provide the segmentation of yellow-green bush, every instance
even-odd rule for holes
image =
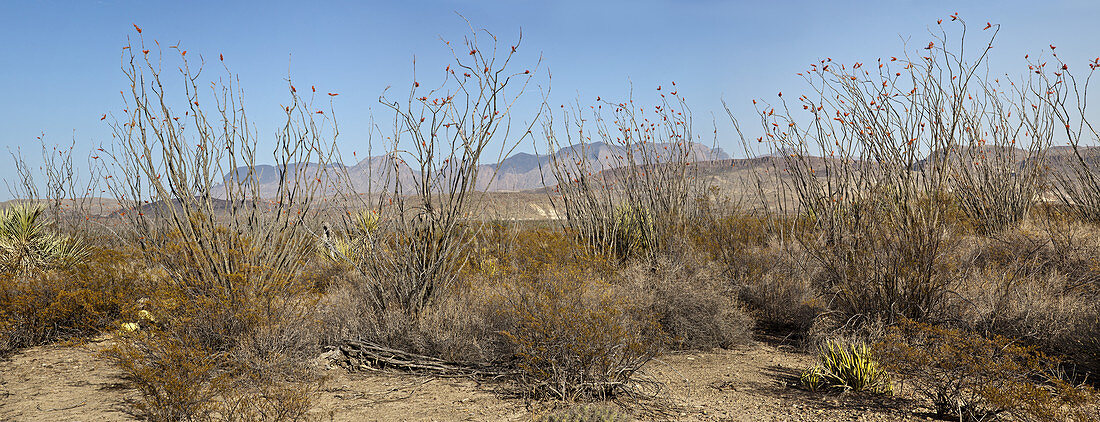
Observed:
[[[655,248],[661,240],[658,236],[657,222],[653,212],[645,208],[622,205],[614,208],[613,236],[610,240],[612,253],[621,259],[627,259],[633,257],[644,256]]]
[[[58,233],[46,225],[41,218],[43,207],[35,204],[24,203],[9,206],[0,211],[0,271],[7,273],[15,272],[25,274],[74,263],[79,261],[87,256],[87,251],[81,240]]]
[[[803,386],[813,391],[829,388],[835,388],[856,391],[866,391],[876,393],[892,393],[890,377],[874,358],[870,348],[864,343],[851,343],[829,340],[821,348],[819,355],[820,363],[808,369],[802,373],[800,379]]]
[[[356,267],[364,264],[373,247],[374,238],[379,227],[379,216],[377,212],[371,211],[362,211],[351,214],[348,230],[344,233],[334,234],[326,232],[318,248],[320,253],[334,263]]]
[[[249,255],[255,251],[247,238],[229,236],[231,243],[224,268],[235,268],[237,272],[217,275],[217,279],[201,277],[199,271],[176,277],[164,274],[146,279],[149,298],[143,305],[154,324],[144,324],[141,330],[120,337],[118,345],[106,354],[124,370],[127,379],[142,395],[131,404],[136,412],[150,420],[203,420],[214,416],[227,420],[299,420],[309,408],[311,371],[305,363],[317,349],[314,318],[308,316],[315,301],[314,281],[300,273],[283,274],[270,268],[253,266]],[[168,244],[158,259],[176,267],[205,265],[191,251],[196,247],[181,239]],[[303,259],[313,255],[307,249],[298,254]],[[311,266],[302,261],[299,269],[308,270]]]

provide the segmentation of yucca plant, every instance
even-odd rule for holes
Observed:
[[[890,378],[886,371],[879,366],[872,357],[870,348],[864,343],[848,343],[830,340],[822,347],[820,355],[820,364],[812,367],[802,373],[801,378],[802,385],[812,391],[816,391],[827,388],[836,388],[857,391],[866,391],[876,393],[892,393]]]
[[[377,212],[371,211],[363,211],[352,215],[350,229],[345,237],[335,237],[326,231],[325,235],[321,242],[321,251],[325,257],[338,264],[349,264],[355,266],[362,264],[367,255],[373,248],[373,241],[375,233],[379,226],[379,216]]]
[[[657,229],[651,212],[645,208],[627,206],[623,205],[615,208],[614,235],[613,245],[616,254],[620,259],[643,254],[651,248],[656,242],[656,233]]]
[[[86,256],[87,252],[82,242],[78,239],[63,235],[52,230],[40,218],[44,208],[35,204],[16,204],[0,210],[0,267],[7,271],[26,273],[43,270],[55,266],[71,263]]]

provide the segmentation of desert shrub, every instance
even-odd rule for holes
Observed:
[[[689,223],[689,233],[694,247],[707,255],[713,260],[726,266],[731,276],[757,276],[765,270],[765,263],[755,261],[756,256],[761,248],[768,246],[768,242],[772,235],[771,225],[773,221],[766,216],[756,215],[736,210],[729,213],[721,213],[716,210],[704,210],[698,218]]]
[[[727,278],[722,276],[722,266],[691,253],[675,258],[666,256],[657,259],[655,263],[638,262],[620,271],[620,285],[637,298],[638,319],[653,318],[659,325],[660,331],[665,337],[664,345],[675,349],[689,349],[704,350],[720,347],[726,348],[747,343],[750,339],[754,321],[744,310],[732,291]]]
[[[471,253],[468,269],[475,274],[479,272],[483,274],[498,271],[509,274],[535,273],[567,263],[584,271],[591,271],[604,275],[613,274],[617,268],[615,263],[591,248],[578,238],[575,233],[557,228],[540,227],[523,229],[498,225],[479,234],[472,249],[477,253]]]
[[[1029,347],[1021,346],[1004,337],[994,336],[985,337],[960,331],[902,319],[874,349],[886,368],[896,374],[932,403],[938,415],[973,421],[988,420],[1007,413],[1017,420],[1053,421],[1066,419],[1083,405],[1095,399],[1091,388],[1074,385],[1059,374],[1058,362]]]
[[[785,335],[803,336],[809,332],[818,316],[827,310],[827,303],[812,282],[820,269],[796,245],[783,245],[775,237],[762,246],[744,248],[738,258],[725,262],[732,267],[726,270],[731,277],[732,290],[756,322],[757,328]]]
[[[635,391],[640,386],[637,371],[660,350],[659,339],[653,322],[636,319],[631,309],[635,305],[631,298],[594,274],[565,266],[533,274],[521,275],[508,280],[496,299],[496,308],[502,317],[508,320],[504,335],[517,362],[516,386],[526,395],[571,400],[590,398],[606,398]]]
[[[224,275],[223,282],[185,277],[177,280],[167,273],[147,281],[148,300],[142,304],[148,317],[140,323],[140,328],[121,337],[120,343],[106,353],[124,372],[126,379],[142,394],[141,398],[130,403],[135,412],[150,420],[205,420],[214,417],[227,420],[255,420],[256,415],[286,417],[266,420],[300,420],[309,407],[310,382],[314,377],[306,362],[317,348],[314,319],[308,313],[312,308],[312,284],[299,274],[286,277],[273,276],[269,268],[256,268],[246,263],[253,248],[243,238],[231,236],[226,261],[240,272]],[[154,264],[163,263],[174,266],[201,265],[182,239],[169,245]]]
[[[1096,328],[1100,312],[1097,299],[1099,293],[1093,281],[1100,272],[1100,232],[1090,225],[1065,215],[1050,215],[1043,212],[1015,227],[1004,229],[991,236],[968,236],[959,244],[958,253],[967,264],[959,273],[959,282],[946,318],[973,332],[995,334],[1015,339],[1025,344],[1035,346],[1048,355],[1059,356],[1078,370],[1096,373],[1100,368],[1100,355],[1096,351],[1100,343]]]
[[[117,363],[132,387],[141,392],[141,399],[130,403],[133,413],[146,420],[162,421],[208,420],[216,410],[217,405],[214,401],[219,392],[229,388],[227,375],[218,373],[218,356],[196,347],[185,344],[179,339],[167,336],[154,336],[145,332],[139,332],[145,341],[134,342],[142,347],[115,348],[106,354]]]
[[[650,260],[668,252],[684,242],[687,224],[696,214],[695,200],[703,194],[705,187],[702,179],[698,177],[698,161],[711,160],[710,149],[695,143],[690,109],[683,98],[672,91],[668,95],[662,94],[653,107],[639,107],[632,98],[618,104],[605,100],[589,109],[562,110],[557,121],[554,113],[546,113],[543,122],[543,134],[550,151],[560,151],[550,155],[550,169],[557,183],[550,200],[559,210],[564,210],[566,226],[593,250],[622,261],[634,258]]]
[[[795,242],[821,270],[814,279],[830,310],[863,321],[904,319],[941,320],[957,282],[960,263],[954,249],[961,232],[992,233],[1015,224],[1026,216],[1042,186],[1044,148],[1049,145],[1060,104],[1064,103],[1066,85],[1039,71],[1014,84],[980,77],[997,32],[986,32],[988,42],[971,55],[955,48],[967,43],[965,21],[956,17],[932,34],[927,50],[917,54],[898,54],[898,60],[883,61],[875,72],[862,70],[862,64],[846,65],[824,60],[813,64],[802,74],[809,87],[804,95],[780,95],[775,101],[755,101],[766,133],[755,141],[768,145],[775,158],[767,174],[779,188],[778,212],[805,219],[804,230],[793,230]],[[1029,148],[1022,153],[1012,148]]]
[[[829,340],[822,345],[819,354],[820,363],[808,369],[802,373],[800,379],[803,386],[813,391],[829,388],[878,393],[893,393],[889,375],[875,359],[870,348],[865,343],[857,342],[852,343]]]
[[[372,250],[374,257],[356,265],[367,289],[362,306],[370,307],[377,316],[391,314],[391,309],[398,309],[414,317],[427,310],[438,295],[448,292],[463,270],[472,241],[487,225],[468,217],[484,196],[477,193],[493,185],[497,169],[484,169],[482,162],[493,153],[500,159],[529,137],[537,118],[522,125],[513,123],[513,108],[530,84],[538,80],[540,61],[521,71],[521,36],[508,48],[503,48],[503,41],[488,31],[472,29],[460,43],[444,42],[453,57],[440,76],[442,81],[430,88],[415,80],[408,80],[408,95],[395,100],[388,91],[379,98],[380,105],[392,113],[393,125],[385,135],[385,153],[379,173],[383,180],[375,186],[367,186],[366,196],[354,195],[348,206],[366,206],[377,212],[380,218]],[[461,54],[455,49],[459,44],[467,54]]]
[[[613,407],[605,405],[589,404],[554,411],[534,419],[539,422],[624,422],[634,420]]]
[[[60,339],[94,335],[113,326],[121,318],[131,316],[137,300],[142,296],[141,281],[147,274],[143,269],[132,264],[135,257],[131,254],[93,247],[89,249],[85,258],[66,268],[28,274],[14,273],[0,273],[0,356],[17,349],[42,344]]]
[[[44,208],[36,204],[23,203],[9,206],[0,211],[0,271],[8,273],[16,272],[24,274],[70,264],[86,257],[87,253],[86,248],[80,239],[59,233],[53,228],[47,226],[42,216]]]
[[[357,274],[346,274],[334,282],[317,307],[322,321],[322,342],[327,345],[335,345],[348,338],[359,339],[418,354],[436,357],[451,361],[507,363],[512,357],[510,342],[499,334],[509,329],[514,319],[500,312],[498,299],[521,292],[510,280],[525,275],[529,277],[557,268],[568,267],[603,279],[614,275],[614,265],[601,255],[591,251],[574,236],[561,230],[542,227],[520,229],[513,226],[493,224],[473,236],[468,250],[462,251],[466,262],[454,283],[437,293],[432,305],[424,309],[420,315],[412,316],[397,308],[380,313],[362,305],[365,296],[375,292],[370,286],[360,282]]]
[[[441,293],[433,305],[414,318],[399,310],[390,310],[382,315],[361,306],[360,295],[367,294],[358,282],[342,282],[333,286],[318,305],[318,317],[321,321],[321,343],[327,346],[335,346],[348,339],[362,340],[408,352],[458,362],[500,362],[508,357],[504,341],[498,333],[506,328],[498,319],[486,298],[493,290],[483,285],[469,286],[458,284]]]
[[[271,378],[272,372],[255,373],[234,364],[253,361],[227,359],[227,355],[202,348],[177,335],[165,335],[152,328],[124,334],[130,340],[125,347],[111,348],[104,354],[118,364],[128,382],[141,394],[140,398],[128,402],[131,412],[142,419],[152,421],[196,421],[211,420],[234,421],[305,421],[316,386],[312,377],[295,377]]]
[[[120,338],[118,345],[108,354],[142,395],[132,403],[134,411],[157,420],[189,420],[250,414],[281,415],[294,420],[300,412],[275,410],[281,400],[308,408],[309,393],[298,397],[306,403],[279,393],[282,383],[312,377],[306,360],[316,348],[315,319],[307,314],[313,308],[315,280],[302,274],[314,261],[319,212],[315,199],[324,189],[334,151],[335,124],[316,109],[288,81],[285,118],[272,140],[276,186],[265,186],[259,180],[264,167],[256,165],[258,138],[247,119],[235,77],[226,70],[221,79],[207,83],[177,45],[169,48],[181,54],[164,55],[158,42],[146,45],[137,26],[138,35],[124,53],[121,70],[129,82],[121,117],[109,122],[114,132],[108,189],[123,208],[115,216],[123,222],[116,235],[141,252],[144,263],[156,276],[143,281],[148,298],[143,307],[156,322]],[[164,69],[178,70],[177,81],[168,84]],[[164,104],[182,104],[182,111]],[[161,66],[175,57],[176,65]]]

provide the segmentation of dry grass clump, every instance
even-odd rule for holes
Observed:
[[[536,418],[535,421],[540,422],[625,422],[634,420],[635,419],[613,407],[605,405],[583,405],[554,411]]]

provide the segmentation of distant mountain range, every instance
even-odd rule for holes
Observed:
[[[551,168],[553,159],[569,162],[585,162],[593,172],[606,170],[630,163],[621,157],[630,157],[625,147],[599,142],[562,147],[552,155],[539,155],[527,153],[516,153],[497,163],[478,165],[477,189],[492,192],[517,192],[543,188],[557,183]],[[410,192],[414,182],[420,171],[391,155],[368,157],[351,166],[339,165],[328,165],[321,170],[316,163],[292,164],[286,173],[292,175],[299,166],[305,166],[305,174],[325,174],[330,181],[346,179],[342,186],[351,186],[356,193],[377,192],[387,186],[392,190],[394,180],[399,181],[403,191]],[[225,180],[247,180],[251,177],[257,181],[262,196],[271,196],[277,191],[282,175],[277,167],[269,165],[256,165],[251,175],[249,167],[240,167],[224,176]],[[701,162],[730,159],[729,155],[720,148],[714,148],[699,144],[691,144],[685,154],[694,162]],[[652,144],[645,150],[650,152],[649,162],[662,163],[668,161],[673,154],[664,152],[675,148],[668,144]],[[643,161],[642,157],[636,156],[635,161]],[[327,191],[336,190],[328,187]]]

